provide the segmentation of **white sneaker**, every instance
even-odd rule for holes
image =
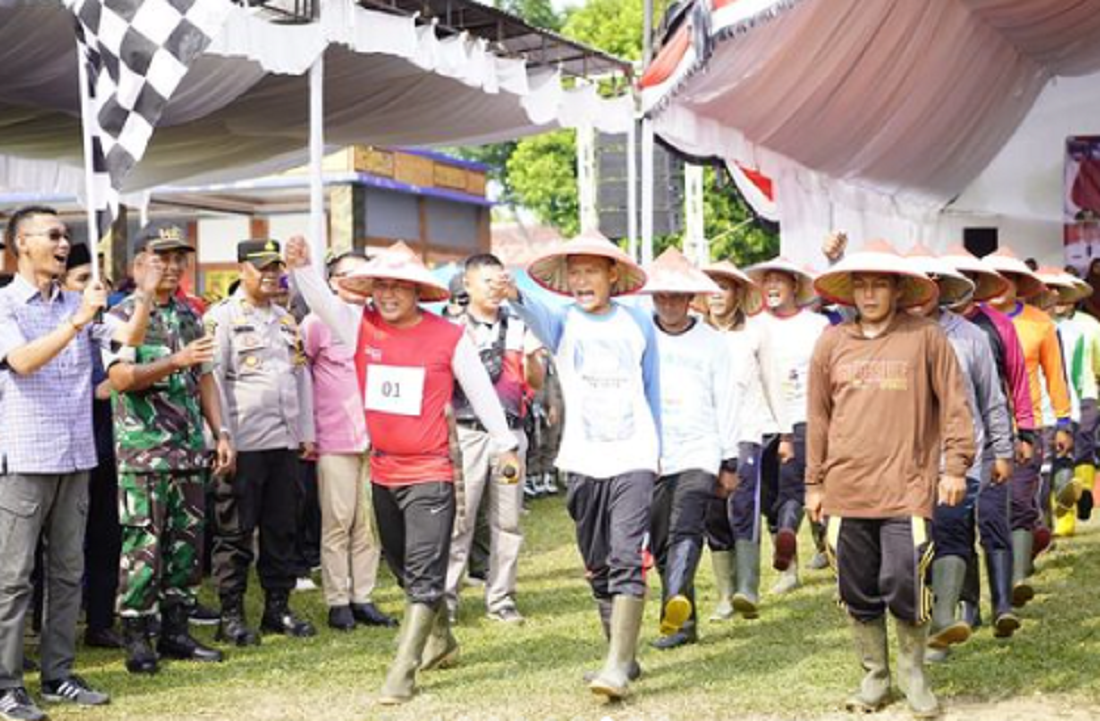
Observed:
[[[771,590],[771,594],[783,594],[791,592],[799,588],[801,585],[797,570],[797,564],[793,562],[788,570],[781,573],[777,582]]]
[[[554,474],[550,473],[546,473],[544,476],[543,488],[548,495],[556,495],[559,490],[556,483]]]

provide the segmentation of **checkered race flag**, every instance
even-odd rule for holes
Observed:
[[[63,0],[75,18],[79,62],[85,63],[87,83],[81,89],[89,101],[84,122],[91,137],[91,157],[84,160],[92,164],[93,178],[87,201],[94,205],[99,238],[105,238],[118,211],[120,187],[127,174],[142,157],[160,117],[192,61],[204,50],[224,23],[231,6],[230,0]]]

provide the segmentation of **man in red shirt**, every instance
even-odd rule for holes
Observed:
[[[499,468],[511,468],[518,483],[517,441],[508,426],[494,387],[471,341],[461,327],[420,308],[418,303],[443,301],[450,297],[446,287],[434,279],[413,251],[400,241],[339,282],[343,289],[371,297],[366,306],[345,303],[333,295],[318,271],[311,268],[308,243],[298,235],[287,243],[287,263],[307,303],[346,347],[355,348],[355,361],[372,448],[371,465],[372,494],[384,556],[405,590],[407,602],[398,651],[381,691],[380,703],[390,705],[408,702],[415,692],[415,671],[444,667],[454,662],[458,651],[443,600],[455,506],[454,469],[449,449],[451,404],[457,382],[492,441],[491,452]]]

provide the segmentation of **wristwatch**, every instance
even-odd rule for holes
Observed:
[[[226,427],[219,428],[218,437],[223,438],[229,441],[232,441],[232,435],[230,430]]]

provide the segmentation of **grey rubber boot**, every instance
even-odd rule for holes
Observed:
[[[613,599],[610,623],[610,636],[608,656],[603,668],[589,685],[591,692],[614,701],[627,696],[631,667],[635,659],[639,634],[644,612],[645,599],[626,595],[615,595]]]
[[[612,600],[609,598],[597,599],[597,607],[600,618],[604,636],[606,640],[610,641],[610,629],[612,610]],[[635,658],[628,673],[628,680],[634,681],[641,677],[643,671]],[[588,671],[583,674],[583,679],[586,684],[591,683],[598,675],[596,671]]]
[[[890,701],[891,680],[889,667],[886,622],[884,616],[866,623],[854,619],[850,621],[857,656],[865,673],[858,690],[846,700],[845,707],[847,711],[868,713],[880,710]]]
[[[735,613],[732,604],[732,597],[734,593],[735,576],[734,567],[736,554],[732,551],[711,551],[711,556],[717,596],[717,604],[710,618],[712,622],[729,621]]]
[[[932,615],[932,626],[928,644],[930,648],[943,650],[953,645],[962,644],[970,638],[971,630],[967,623],[957,618],[956,611],[967,572],[967,561],[957,556],[945,556],[934,561],[932,565],[932,589],[934,593],[934,603]]]
[[[760,549],[759,543],[745,540],[737,540],[736,545],[736,591],[733,596],[732,603],[734,610],[742,615],[745,619],[753,620],[759,617]]]
[[[459,652],[459,645],[451,630],[450,616],[446,603],[440,603],[435,615],[431,630],[426,643],[423,648],[420,670],[425,671],[448,668],[456,663]]]
[[[1034,537],[1032,531],[1024,529],[1020,529],[1012,531],[1012,548],[1013,560],[1012,583],[1012,606],[1019,608],[1024,607],[1034,596],[1034,590],[1028,578],[1031,572],[1032,554],[1034,543]]]
[[[380,693],[379,703],[383,705],[395,705],[405,703],[412,699],[415,692],[415,675],[420,663],[421,657],[437,612],[425,604],[411,603],[406,605],[405,616],[402,623],[397,652],[388,672]]]
[[[898,676],[899,684],[906,697],[910,709],[915,718],[935,718],[941,713],[938,701],[932,692],[926,676],[924,665],[925,648],[928,640],[928,624],[915,625],[895,619],[895,626],[898,637]]]

